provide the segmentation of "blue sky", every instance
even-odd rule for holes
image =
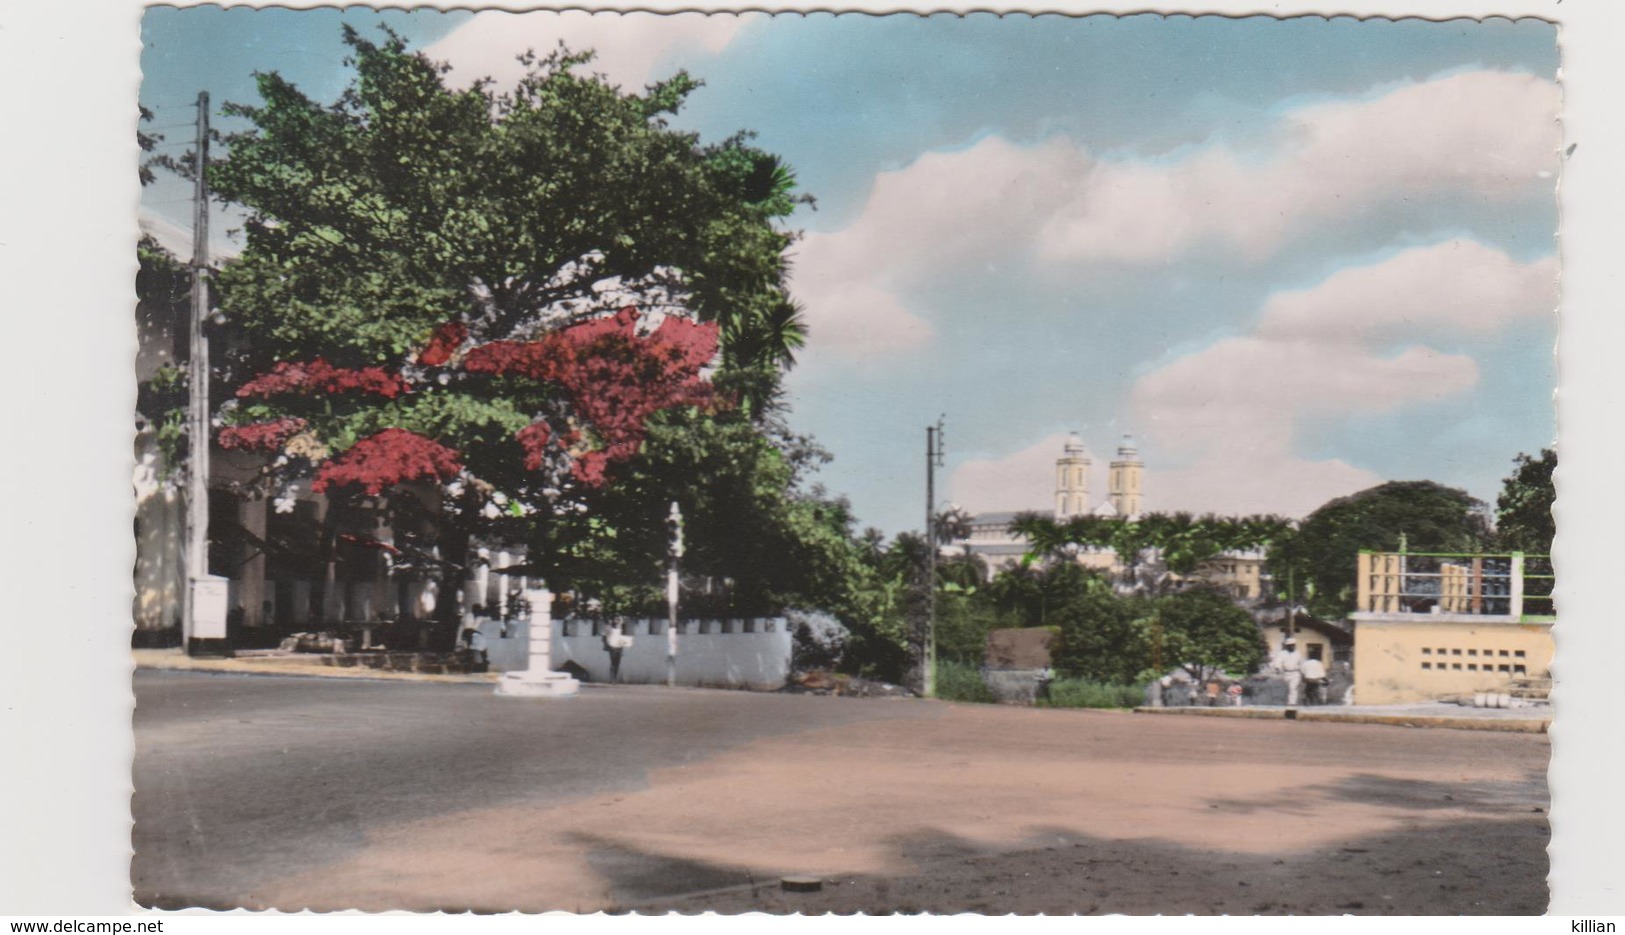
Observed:
[[[852,499],[861,521],[893,532],[919,524],[924,426],[947,414],[949,453],[938,490],[970,509],[1045,508],[1061,437],[1077,429],[1096,458],[1095,498],[1120,433],[1134,432],[1148,465],[1147,508],[1304,513],[1325,500],[1387,479],[1435,479],[1491,500],[1515,453],[1551,444],[1559,132],[1556,27],[1534,20],[1453,21],[1186,17],[655,16],[152,8],[145,16],[142,97],[161,128],[185,123],[198,89],[222,100],[253,101],[252,71],[277,70],[318,98],[331,99],[346,83],[338,24],[385,22],[454,68],[450,80],[517,77],[512,56],[562,39],[600,51],[599,68],[628,88],[684,67],[706,82],[677,122],[713,140],[747,127],[791,164],[819,207],[797,216],[795,289],[812,326],[811,344],[790,380],[794,424],[836,454],[821,482]],[[149,230],[185,240],[185,187],[166,183],[143,193]],[[185,128],[164,130],[182,149]]]

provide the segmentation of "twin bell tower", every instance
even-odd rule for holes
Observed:
[[[1062,455],[1056,462],[1055,519],[1061,521],[1090,513],[1088,489],[1088,472],[1092,462],[1078,434],[1074,433],[1067,438]],[[1110,465],[1108,499],[1092,511],[1095,515],[1133,517],[1141,513],[1143,465],[1131,436],[1125,434]]]

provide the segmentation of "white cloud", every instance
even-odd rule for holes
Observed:
[[[138,210],[138,225],[143,234],[151,237],[177,258],[190,259],[193,251],[193,239],[190,227],[182,225],[149,206],[143,205]],[[209,253],[215,262],[241,254],[242,247],[230,232],[242,225],[242,210],[236,207],[211,206]]]
[[[1275,339],[1298,338],[1345,342],[1415,333],[1420,326],[1480,334],[1493,333],[1518,317],[1553,310],[1558,270],[1556,256],[1526,264],[1515,262],[1505,253],[1475,241],[1456,239],[1399,254],[1386,263],[1343,269],[1311,289],[1276,294],[1266,305],[1261,316],[1260,333]]]
[[[951,473],[948,485],[949,496],[957,506],[972,512],[1032,510],[1050,510],[1054,508],[1054,489],[1055,461],[1060,456],[1067,437],[1064,432],[1046,437],[1037,443],[1001,458],[975,459],[964,462]],[[1095,478],[1091,475],[1091,491],[1096,490]]]
[[[553,50],[561,40],[574,51],[596,50],[597,56],[587,69],[605,74],[610,81],[628,91],[640,91],[647,83],[667,77],[677,69],[670,61],[676,53],[697,51],[713,55],[725,48],[753,15],[707,14],[692,12],[674,14],[590,12],[583,10],[513,12],[490,10],[478,12],[470,20],[424,51],[432,59],[448,62],[453,68],[447,79],[457,87],[482,77],[496,78],[498,89],[511,87],[526,71],[514,58],[530,48],[543,55]]]
[[[1169,161],[1102,160],[1061,136],[1028,148],[992,135],[961,151],[925,154],[904,169],[880,174],[857,221],[840,231],[810,234],[798,251],[795,291],[806,304],[817,342],[828,342],[831,354],[884,356],[920,343],[931,333],[924,312],[909,301],[924,286],[968,269],[986,269],[989,275],[1015,277],[1069,270],[1082,262],[1144,264],[1172,262],[1192,248],[1217,244],[1240,260],[1262,260],[1306,227],[1379,213],[1400,204],[1444,195],[1500,202],[1551,190],[1558,160],[1557,87],[1552,81],[1525,75],[1481,70],[1409,85],[1368,100],[1317,104],[1286,112],[1256,150],[1243,154],[1222,146],[1203,147]],[[1487,277],[1454,301],[1470,328],[1494,326],[1496,270],[1486,265]],[[1410,312],[1398,303],[1388,312],[1397,324]]]
[[[1244,460],[1212,454],[1183,469],[1165,470],[1146,469],[1147,509],[1164,512],[1183,511],[1227,515],[1276,514],[1292,517],[1303,517],[1334,497],[1345,496],[1381,483],[1383,478],[1370,471],[1359,469],[1335,459],[1317,461],[1286,456],[1278,452],[1260,452],[1248,458],[1248,452],[1239,452]]]
[[[1293,424],[1299,415],[1330,412],[1380,412],[1408,402],[1452,395],[1471,388],[1477,381],[1477,365],[1469,356],[1444,354],[1414,346],[1393,357],[1381,357],[1364,348],[1252,336],[1228,339],[1173,363],[1139,380],[1132,393],[1136,421],[1165,448],[1182,453],[1220,448],[1283,450],[1291,440]]]
[[[1475,359],[1414,344],[1393,355],[1382,348],[1400,332],[1417,338],[1452,330],[1489,333],[1519,319],[1552,314],[1557,301],[1556,266],[1551,258],[1522,263],[1477,242],[1455,240],[1403,252],[1381,263],[1341,270],[1310,289],[1279,293],[1267,301],[1254,333],[1223,340],[1143,376],[1131,391],[1135,421],[1157,450],[1194,459],[1191,467],[1157,477],[1167,499],[1148,488],[1154,507],[1296,513],[1375,481],[1375,476],[1337,461],[1309,461],[1292,454],[1294,431],[1301,420],[1344,414],[1381,412],[1465,392],[1477,384],[1479,371]]]
[[[1071,202],[1058,204],[1042,234],[1042,253],[1050,261],[1107,260],[1135,263],[1161,261],[1207,241],[1222,244],[1255,261],[1269,255],[1306,223],[1369,212],[1404,201],[1448,193],[1497,202],[1550,190],[1559,163],[1559,90],[1552,81],[1527,75],[1482,70],[1406,86],[1371,100],[1318,104],[1285,113],[1261,154],[1242,155],[1223,147],[1204,148],[1171,162],[1102,161],[1095,166]]]
[[[1401,252],[1381,262],[1339,270],[1311,288],[1277,293],[1265,303],[1254,332],[1225,339],[1166,364],[1138,380],[1131,392],[1132,425],[1142,437],[1146,463],[1145,508],[1154,511],[1305,514],[1327,501],[1382,482],[1380,475],[1337,459],[1311,460],[1293,453],[1295,430],[1306,420],[1358,413],[1378,413],[1470,391],[1478,382],[1480,365],[1470,355],[1446,353],[1415,343],[1393,354],[1384,347],[1401,334],[1413,338],[1456,332],[1489,334],[1520,320],[1552,315],[1557,301],[1556,262],[1552,257],[1520,263],[1502,252],[1473,241],[1453,240]],[[1052,508],[1054,464],[1066,437],[1057,433],[1006,456],[968,461],[954,471],[948,488],[957,502],[974,511]],[[1090,476],[1091,502],[1103,501],[1106,460],[1096,456]]]
[[[177,257],[191,257],[193,250],[193,240],[191,231],[150,210],[143,206],[138,213],[138,223],[142,233],[154,239],[166,250]]]
[[[931,325],[903,297],[939,278],[944,270],[983,266],[994,276],[1025,264],[1017,254],[1030,240],[1033,219],[1045,217],[1057,188],[1083,173],[1088,159],[1071,144],[1058,139],[1037,147],[1023,148],[990,136],[969,149],[954,153],[927,153],[903,170],[879,174],[859,219],[837,233],[810,232],[794,251],[792,291],[805,304],[815,346],[847,358],[880,359],[926,342],[932,333]]]

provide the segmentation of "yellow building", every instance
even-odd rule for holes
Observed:
[[[1092,462],[1085,451],[1082,441],[1075,434],[1066,440],[1062,456],[1056,464],[1055,507],[1053,515],[1057,521],[1088,513],[1088,471]]]
[[[1193,577],[1222,590],[1236,598],[1246,600],[1259,599],[1264,593],[1265,566],[1267,557],[1262,550],[1249,550],[1224,553],[1199,565]]]
[[[1447,696],[1506,691],[1520,682],[1547,680],[1555,648],[1551,632],[1555,619],[1549,612],[1550,575],[1530,572],[1531,564],[1543,571],[1544,557],[1521,555],[1442,555],[1364,552],[1358,558],[1357,611],[1350,616],[1355,625],[1354,696],[1358,704],[1392,704],[1436,700]]]
[[[1144,463],[1140,460],[1131,436],[1125,435],[1117,451],[1117,457],[1110,463],[1109,482],[1109,502],[1117,516],[1135,516],[1140,514]]]

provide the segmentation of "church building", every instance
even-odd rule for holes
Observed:
[[[990,578],[1009,565],[1018,564],[1028,551],[1029,542],[1010,528],[1016,516],[1028,512],[1063,522],[1082,515],[1138,519],[1143,513],[1144,463],[1131,435],[1124,435],[1108,467],[1106,496],[1092,505],[1088,480],[1093,461],[1076,432],[1067,438],[1055,468],[1054,510],[1049,511],[1003,511],[978,513],[969,519],[969,536],[945,547],[947,553],[980,556]],[[1263,595],[1263,552],[1226,552],[1200,567],[1197,575],[1207,582],[1226,589],[1238,598],[1254,599]],[[1116,554],[1108,548],[1083,548],[1075,559],[1086,567],[1109,573],[1122,570]]]

